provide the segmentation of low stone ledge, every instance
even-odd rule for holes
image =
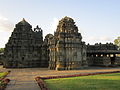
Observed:
[[[42,77],[39,78],[43,79],[49,79],[62,78],[67,78],[72,77],[85,76],[94,75],[105,74],[116,73],[120,73],[120,71],[113,71],[109,72],[100,72],[88,73],[75,74],[71,75],[58,76],[54,76]]]
[[[35,79],[39,86],[41,90],[49,90],[44,82],[40,77],[36,77]]]

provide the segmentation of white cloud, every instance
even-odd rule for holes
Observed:
[[[6,43],[7,43],[12,31],[14,27],[13,23],[10,21],[5,17],[0,15],[0,40],[1,38],[0,43],[0,48],[4,48]]]
[[[51,22],[50,29],[52,32],[56,31],[56,30],[58,23],[59,20],[57,18],[53,18],[53,21]]]
[[[1,16],[0,17],[0,31],[9,31],[13,30],[14,25],[12,25],[14,24],[5,17]]]
[[[99,38],[92,36],[88,38],[88,40],[93,41],[99,40],[97,39]]]
[[[9,38],[11,34],[11,31],[0,31],[0,40],[1,38],[0,43],[0,48],[4,48],[6,43],[7,43]]]
[[[92,44],[98,43],[102,42],[101,43],[113,42],[113,39],[107,36],[96,36],[86,37],[87,36],[83,37],[83,41],[86,41],[84,42]]]
[[[103,36],[99,38],[99,40],[104,41],[111,41],[111,38],[106,36]]]

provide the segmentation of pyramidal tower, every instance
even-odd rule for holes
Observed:
[[[16,24],[14,29],[12,33],[10,38],[9,38],[8,42],[5,47],[5,53],[4,51],[5,58],[4,63],[4,67],[12,68],[16,67],[14,68],[29,67],[40,67],[41,65],[42,60],[41,59],[42,52],[41,49],[43,41],[42,29],[37,26],[34,30],[32,30],[32,26],[23,18],[22,22],[21,20],[18,24]]]
[[[64,70],[79,69],[87,66],[86,53],[86,47],[85,42],[82,41],[82,38],[81,33],[78,32],[78,28],[75,24],[74,20],[72,18],[65,16],[67,17],[65,17],[60,20],[55,33],[54,34],[54,35],[51,39],[51,36],[48,42],[49,44],[49,52],[50,50],[49,58],[50,56],[49,64],[49,68],[52,69],[60,70]]]

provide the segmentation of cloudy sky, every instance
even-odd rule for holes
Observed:
[[[104,43],[109,42],[113,42],[115,38],[117,38],[120,34],[120,0],[0,0],[0,48],[4,47],[7,42],[16,23],[17,23],[23,19],[21,18],[25,18],[33,27],[33,28],[37,25],[39,25],[43,30],[43,32],[44,36],[49,33],[51,33],[53,34],[56,29],[56,26],[61,18],[65,16],[68,16],[74,19],[79,29],[79,31],[82,35],[83,39],[86,43],[87,44],[88,43],[92,44],[101,42]]]

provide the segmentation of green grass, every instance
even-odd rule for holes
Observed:
[[[7,72],[0,72],[0,78],[4,76],[4,74],[5,76]]]
[[[75,77],[67,78],[51,79],[44,80],[47,86],[50,90],[120,90],[120,73],[116,73],[112,74],[107,74],[99,75],[87,76]]]
[[[6,72],[0,72],[0,78],[1,78],[8,73]],[[0,79],[0,87],[5,85],[3,83]]]

